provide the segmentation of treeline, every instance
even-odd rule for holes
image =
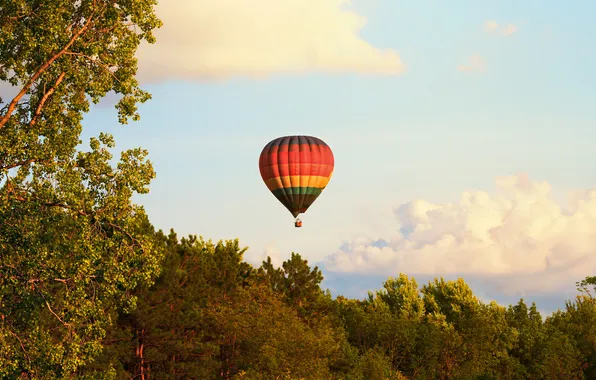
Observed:
[[[543,320],[535,305],[526,305],[523,300],[508,307],[480,302],[463,280],[447,281],[439,278],[420,287],[414,279],[402,274],[386,281],[381,289],[364,300],[348,299],[340,296],[335,299],[320,287],[323,277],[318,268],[311,268],[299,254],[294,254],[277,269],[268,258],[258,269],[244,262],[238,241],[210,242],[194,236],[178,239],[174,231],[168,235],[158,232],[155,237],[166,252],[162,273],[154,285],[137,291],[137,307],[129,313],[119,313],[104,337],[102,354],[77,372],[77,378],[162,379],[385,379],[596,379],[596,303],[587,286],[596,284],[593,277],[581,283],[581,294],[559,311]]]
[[[354,380],[403,379],[596,379],[596,277],[589,277],[578,284],[579,295],[562,309],[543,319],[534,303],[528,305],[522,300],[508,307],[479,301],[464,280],[447,281],[440,277],[421,286],[405,274],[386,280],[380,289],[362,300],[335,297],[320,287],[323,277],[320,270],[295,253],[279,267],[274,267],[269,257],[258,269],[243,261],[244,250],[236,239],[214,243],[192,235],[179,239],[175,233],[155,232],[146,219],[135,230],[156,255],[157,275],[142,281],[137,272],[144,263],[138,258],[127,263],[127,272],[117,271],[114,280],[97,272],[87,278],[79,273],[71,280],[38,276],[25,275],[0,278],[0,377],[6,379],[346,379]],[[66,266],[54,258],[36,268],[40,271]],[[7,255],[0,258],[0,273],[7,274],[8,261],[17,259]],[[20,257],[20,270],[33,261]],[[74,261],[73,267],[85,266]]]

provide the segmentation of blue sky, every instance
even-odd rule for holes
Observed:
[[[158,42],[139,54],[142,81],[154,98],[140,107],[141,121],[120,127],[110,99],[92,109],[85,119],[83,141],[103,130],[115,135],[118,148],[147,147],[157,172],[150,194],[135,199],[145,206],[155,227],[214,239],[237,238],[249,248],[247,259],[257,263],[268,253],[283,261],[294,250],[325,270],[326,284],[335,294],[358,296],[381,286],[382,279],[403,272],[425,281],[433,276],[464,277],[482,297],[509,304],[521,297],[537,300],[544,311],[563,307],[564,299],[574,294],[574,282],[596,271],[590,246],[596,246],[596,196],[586,191],[596,186],[593,149],[596,138],[596,71],[592,68],[596,58],[596,27],[592,21],[596,3],[578,0],[573,2],[535,1],[353,1],[350,7],[337,0],[319,0],[320,12],[312,0],[299,10],[281,8],[291,0],[276,3],[279,18],[301,12],[284,32],[284,23],[271,23],[269,35],[282,34],[284,53],[297,61],[267,64],[254,57],[278,57],[266,50],[275,44],[249,39],[236,46],[241,36],[255,27],[247,16],[246,24],[238,24],[233,0],[223,1],[218,9],[201,0],[185,13],[186,0],[167,1],[157,10],[165,25],[157,34]],[[269,140],[286,134],[310,134],[324,139],[334,151],[337,166],[327,189],[303,217],[304,229],[294,229],[292,216],[268,191],[258,173],[258,155]],[[211,24],[237,25],[233,39],[213,25],[213,32],[188,30],[185,35],[176,35],[177,16],[195,11],[212,14]],[[340,24],[344,7],[367,19],[366,27],[353,33]],[[376,52],[392,48],[407,69],[397,75],[383,71],[389,66]],[[554,204],[565,206],[568,191],[583,190],[577,208],[556,211]],[[330,58],[324,71],[306,58],[311,50]],[[180,64],[169,52],[177,38],[184,41]],[[478,57],[477,70],[463,71],[457,69],[471,57]],[[216,41],[233,62],[226,62],[210,50]],[[477,190],[488,194],[463,203],[464,193]],[[271,0],[255,6],[266,17]],[[339,51],[361,43],[369,47],[346,52]],[[486,31],[485,22],[493,20],[500,28]],[[315,34],[300,17],[318,24]],[[496,189],[506,193],[510,203],[498,199]],[[512,34],[501,33],[508,24],[516,26]],[[543,192],[542,180],[552,187],[550,195]],[[374,245],[380,238],[389,245],[382,249]],[[398,232],[405,226],[414,232],[407,236]],[[511,176],[497,187],[495,178]],[[248,49],[246,63],[239,52]],[[229,63],[230,72],[217,69]]]

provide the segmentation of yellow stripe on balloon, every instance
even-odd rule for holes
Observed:
[[[313,188],[314,187],[319,188],[323,188],[327,186],[333,173],[332,172],[328,175],[330,176],[313,176],[314,180],[315,179]]]

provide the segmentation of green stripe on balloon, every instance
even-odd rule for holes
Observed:
[[[286,188],[282,188],[271,191],[274,195],[292,214],[295,218],[299,214],[305,212],[308,207],[310,207],[315,200],[322,192],[323,188],[309,187],[290,187]],[[305,196],[301,199],[301,195]]]
[[[274,190],[273,191],[274,194],[279,193],[283,193],[285,191],[286,194],[291,195],[289,194],[298,195],[319,195],[322,191],[325,188],[307,187],[285,187],[287,188],[282,188]]]

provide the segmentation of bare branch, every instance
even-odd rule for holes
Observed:
[[[24,354],[28,361],[30,361],[30,359],[27,351],[21,339],[17,334],[9,330],[7,331],[12,335],[19,341],[20,345],[21,348]]]
[[[50,305],[46,299],[45,303],[48,309],[65,327],[70,327],[71,325],[63,321],[52,309]]]

